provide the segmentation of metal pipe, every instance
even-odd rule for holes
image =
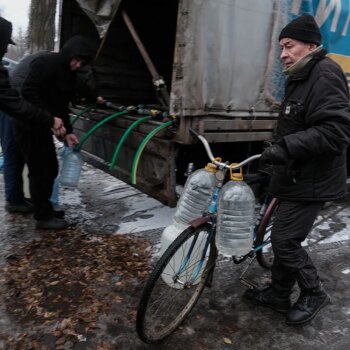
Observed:
[[[166,106],[169,106],[170,97],[165,85],[163,78],[159,75],[151,59],[140,38],[137,33],[133,24],[125,10],[122,10],[121,14],[123,19],[143,58],[151,74],[153,79],[153,83],[159,91],[162,96],[161,103]]]

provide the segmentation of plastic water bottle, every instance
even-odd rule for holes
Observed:
[[[65,144],[64,144],[62,148],[60,149],[58,153],[61,160],[63,161],[68,154],[73,151],[72,149]]]
[[[161,276],[163,281],[173,288],[178,289],[183,289],[185,288],[183,283],[190,282],[190,281],[195,285],[199,283],[201,278],[201,274],[205,264],[204,263],[201,270],[197,272],[198,265],[191,262],[191,260],[188,262],[182,273],[177,277],[182,283],[175,282],[173,279],[174,275],[180,271],[180,268],[186,256],[184,256],[190,248],[192,243],[193,237],[191,239],[187,240],[170,260],[168,265],[165,268]],[[202,251],[205,245],[207,236],[206,234],[200,233],[194,246],[192,254],[195,256],[196,260],[199,258],[198,251]],[[173,241],[183,230],[176,231],[176,225],[171,225],[166,228],[162,237],[166,235],[166,242],[167,244],[172,237]],[[206,255],[205,260],[209,257],[209,248]],[[163,247],[164,242],[162,242]]]
[[[0,154],[0,172],[4,171],[3,170],[4,162],[4,158],[1,152]]]
[[[217,225],[216,242],[217,247],[220,253],[231,256],[242,256],[248,253],[252,249],[253,239],[253,234],[255,222],[255,195],[249,186],[243,180],[242,172],[240,175],[235,174],[231,174],[231,180],[224,185],[219,196]]]
[[[179,199],[173,219],[173,223],[165,228],[162,234],[161,241],[161,249],[160,253],[163,254],[168,247],[176,238],[176,237],[188,227],[190,222],[196,218],[200,217],[209,206],[214,190],[216,181],[215,178],[216,166],[209,162],[206,167],[193,172],[188,178],[185,184],[184,189]]]
[[[53,206],[57,206],[59,201],[59,177],[58,175],[55,179],[52,192],[50,199],[50,203],[51,202]],[[64,145],[58,152],[59,158],[60,156],[61,161],[63,161],[66,155],[70,152],[72,152],[72,151],[65,143]]]
[[[178,202],[175,214],[174,213],[173,223],[165,228],[161,237],[161,247],[160,254],[163,254],[172,242],[188,227],[190,222],[196,218],[200,217],[208,208],[213,194],[216,182],[215,176],[216,166],[209,162],[206,167],[193,172],[188,178],[184,187],[184,189]],[[176,270],[180,268],[181,260],[183,257],[181,252],[179,252],[172,258],[172,267],[167,266],[162,274],[162,279],[173,288],[183,288],[183,285],[173,283],[172,276]],[[199,235],[195,248],[201,243],[205,236]],[[186,277],[184,271],[184,276],[180,276],[180,278],[183,282],[185,278],[190,279],[192,277],[187,273]],[[188,242],[184,248],[189,247],[190,242]],[[199,279],[195,282],[195,283],[199,283]]]
[[[164,253],[171,243],[190,225],[186,225],[179,223],[173,221],[173,223],[165,228],[162,233],[161,239],[161,243],[160,256]]]
[[[82,167],[84,162],[79,150],[73,149],[73,151],[68,153],[65,157],[63,161],[60,176],[60,183],[64,186],[73,188],[77,187],[79,180]]]
[[[59,188],[58,177],[56,177],[53,186],[52,193],[50,198],[50,202],[51,202],[53,206],[57,206],[58,205],[59,197]]]
[[[208,208],[213,194],[216,182],[215,176],[216,166],[209,162],[205,168],[194,171],[188,178],[186,182],[181,196],[178,202],[174,218],[177,223],[187,225],[196,218],[201,217]]]

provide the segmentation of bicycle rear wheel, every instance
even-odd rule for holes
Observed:
[[[272,229],[275,212],[278,205],[278,200],[274,197],[269,204],[265,213],[258,228],[255,243],[256,254],[257,260],[261,266],[265,268],[270,269],[273,263],[274,257],[270,239],[271,235],[271,229]]]
[[[152,343],[159,342],[173,332],[182,322],[187,316],[196,303],[213,272],[217,253],[215,245],[214,235],[211,231],[211,225],[205,224],[196,228],[190,227],[180,234],[165,252],[155,267],[146,284],[139,303],[137,313],[136,326],[137,332],[141,340],[146,343]],[[190,256],[187,252],[192,248]]]

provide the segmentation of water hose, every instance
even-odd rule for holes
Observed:
[[[128,129],[125,132],[120,140],[117,145],[111,161],[111,163],[109,167],[109,170],[112,171],[114,167],[118,156],[122,146],[128,136],[131,132],[137,125],[150,119],[151,117],[152,116],[147,116],[139,119],[132,123]]]
[[[95,105],[91,106],[90,106],[85,109],[75,116],[73,120],[71,121],[71,125],[73,125],[82,115],[91,110],[96,107],[95,106]]]
[[[84,143],[92,133],[96,131],[97,129],[110,120],[121,115],[129,114],[128,113],[128,111],[124,111],[116,113],[115,113],[111,115],[105,119],[101,121],[93,127],[83,136],[81,140],[75,147],[76,150],[79,151]]]
[[[131,184],[134,185],[136,184],[136,176],[138,164],[142,153],[149,140],[157,133],[168,126],[174,123],[174,121],[170,121],[164,123],[156,128],[147,135],[142,142],[139,147],[135,155],[133,162],[131,174]]]

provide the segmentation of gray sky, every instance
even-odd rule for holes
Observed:
[[[0,0],[0,7],[3,17],[12,22],[15,34],[20,26],[24,31],[27,29],[28,24],[29,10],[30,0]]]

